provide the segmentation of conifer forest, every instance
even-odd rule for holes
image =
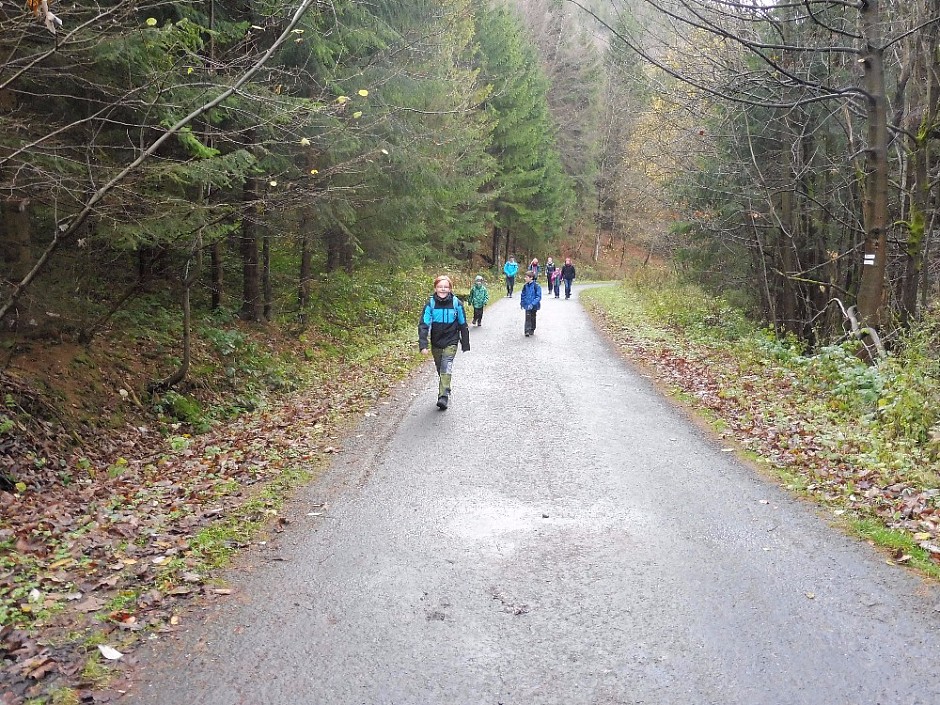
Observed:
[[[3,2],[0,18],[0,184],[3,330],[23,337],[68,334],[87,340],[142,287],[163,286],[204,309],[233,306],[244,320],[261,321],[285,314],[303,322],[321,277],[374,262],[396,265],[455,258],[476,267],[497,265],[508,254],[535,255],[560,238],[575,238],[594,253],[630,242],[674,258],[676,265],[718,291],[728,292],[777,329],[812,343],[827,339],[849,322],[858,336],[878,343],[923,314],[936,288],[933,246],[937,207],[938,8],[930,1],[867,0],[858,3],[683,0],[378,0],[65,4]]]

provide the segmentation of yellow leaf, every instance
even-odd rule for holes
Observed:
[[[349,100],[348,96],[342,95],[341,95],[337,97],[336,102],[340,104],[344,104],[345,103]]]
[[[157,19],[152,17],[150,17],[146,19],[146,25],[152,27],[157,25]]]
[[[315,175],[319,173],[317,169],[311,169],[310,172],[311,175]]]
[[[353,113],[353,118],[355,119],[359,119],[362,115],[363,114],[362,111],[357,111]]]
[[[365,89],[361,89],[358,91],[358,95],[362,97],[366,97],[369,95],[369,91]]]
[[[193,74],[194,70],[192,67],[188,67],[187,70],[187,75]]]
[[[311,143],[309,139],[305,137],[302,137],[300,141],[300,145],[303,146],[309,146]]]

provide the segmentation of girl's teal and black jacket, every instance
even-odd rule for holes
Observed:
[[[430,331],[430,346],[437,348],[445,348],[460,343],[462,351],[466,352],[470,350],[469,331],[462,302],[452,294],[448,294],[444,299],[438,299],[436,295],[432,296],[424,308],[418,325],[419,349],[423,350],[428,348]]]

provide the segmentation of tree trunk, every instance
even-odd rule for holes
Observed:
[[[799,270],[794,254],[795,245],[793,241],[796,218],[794,212],[794,193],[790,190],[785,190],[780,195],[780,211],[781,229],[778,239],[778,254],[783,274],[779,294],[779,311],[784,332],[793,333],[798,332],[796,297],[796,288],[791,276]]]
[[[200,269],[201,251],[197,247],[197,258],[195,264],[191,258],[187,262],[182,280],[183,340],[183,351],[180,364],[176,370],[165,379],[151,383],[148,387],[148,392],[151,394],[163,392],[173,388],[186,378],[191,362],[191,290],[193,285],[198,278],[198,273]]]
[[[0,259],[4,264],[4,278],[19,279],[26,275],[32,265],[30,224],[29,217],[29,199],[17,199],[0,202]]]
[[[309,219],[305,216],[300,222],[301,238],[300,267],[299,274],[298,299],[298,320],[304,326],[307,322],[307,311],[310,301],[312,270],[312,260],[313,238],[308,229]]]
[[[882,322],[882,311],[887,260],[888,188],[888,150],[887,105],[885,86],[880,0],[867,0],[860,4],[860,21],[864,44],[861,61],[864,68],[867,97],[868,141],[864,188],[863,219],[865,228],[864,257],[857,301],[862,327],[869,326],[877,328]]]
[[[329,227],[324,234],[324,237],[327,251],[326,268],[326,272],[333,272],[339,269],[342,261],[340,235],[337,228]]]
[[[935,23],[918,42],[914,42],[911,54],[913,83],[914,88],[923,87],[923,93],[911,97],[911,104],[921,107],[913,116],[922,115],[917,125],[912,125],[908,158],[910,199],[907,222],[907,238],[903,244],[904,262],[904,272],[899,295],[900,314],[904,323],[909,323],[917,317],[918,309],[919,289],[924,278],[924,268],[931,222],[931,184],[930,175],[934,167],[934,132],[938,116],[938,101],[940,97],[940,58],[934,48],[940,36],[940,31]]]
[[[241,318],[248,321],[259,321],[261,317],[261,293],[258,238],[258,202],[259,180],[253,176],[246,180],[244,191],[244,208],[242,216],[241,239],[241,248],[243,283],[242,305],[240,313]]]
[[[221,308],[224,288],[224,274],[222,258],[222,241],[216,241],[210,247],[210,269],[211,309],[215,311]]]
[[[262,238],[262,270],[261,274],[263,293],[263,319],[269,322],[273,320],[273,292],[270,269],[270,242],[271,238],[267,228],[265,228]]]

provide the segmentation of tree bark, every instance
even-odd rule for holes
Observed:
[[[867,0],[860,4],[860,22],[864,45],[861,61],[864,68],[867,99],[868,140],[864,188],[863,219],[865,227],[864,254],[860,283],[857,298],[857,306],[862,325],[876,328],[881,325],[887,258],[888,194],[888,150],[887,105],[885,86],[880,0]]]
[[[273,320],[273,291],[271,279],[270,264],[270,255],[271,239],[269,231],[265,227],[262,239],[262,268],[261,275],[263,295],[263,319],[269,322]]]
[[[908,324],[917,318],[920,286],[924,278],[925,260],[932,220],[935,214],[931,214],[931,173],[934,167],[935,130],[938,122],[938,101],[940,97],[940,59],[935,48],[940,37],[940,31],[935,23],[919,41],[913,42],[911,53],[911,82],[904,80],[900,92],[907,86],[923,87],[923,93],[911,97],[911,104],[919,107],[910,118],[912,123],[920,116],[919,123],[911,125],[907,163],[908,171],[909,205],[906,221],[907,237],[903,244],[904,270],[899,295],[900,314],[903,322]]]
[[[303,326],[307,324],[307,309],[309,305],[312,273],[312,235],[306,230],[306,218],[301,224],[301,245],[298,295],[299,321]]]
[[[184,274],[181,279],[182,287],[183,335],[183,351],[179,367],[165,379],[154,382],[148,385],[148,393],[153,394],[169,390],[185,380],[191,363],[191,341],[192,337],[191,328],[191,290],[193,285],[197,280],[201,262],[201,250],[197,245],[194,264],[192,255],[186,264]]]
[[[261,317],[261,293],[258,236],[258,204],[259,180],[255,177],[250,177],[245,184],[243,201],[245,205],[243,211],[240,244],[242,260],[242,276],[243,282],[242,305],[240,313],[241,318],[248,321],[259,321]]]
[[[215,311],[221,308],[224,289],[224,272],[222,258],[222,241],[216,241],[211,245],[210,250],[211,309]]]
[[[31,234],[29,216],[29,199],[24,199],[0,201],[0,259],[4,264],[4,273],[6,277],[18,279],[24,276],[29,270],[31,263]]]

